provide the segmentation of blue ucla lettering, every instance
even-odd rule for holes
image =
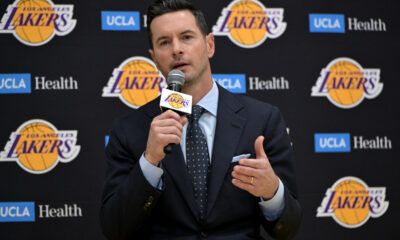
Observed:
[[[1,78],[0,87],[0,89],[13,89],[26,88],[25,80],[23,78],[18,82],[19,81],[15,78]]]
[[[27,207],[25,207],[22,209],[21,209],[17,206],[13,206],[9,207],[7,206],[5,207],[0,207],[0,216],[4,218],[7,217],[23,217],[28,216],[29,218],[30,214],[29,211]]]
[[[328,18],[314,18],[314,26],[317,28],[341,28],[340,23],[338,19],[334,19],[336,20],[332,23],[332,19]]]
[[[344,138],[340,138],[340,139],[339,143],[337,140],[339,139],[332,137],[328,137],[330,138],[320,138],[320,143],[319,143],[322,148],[327,148],[325,147],[331,148],[335,148],[346,147],[346,142]]]
[[[128,21],[125,17],[126,16],[117,15],[119,16],[107,16],[107,23],[108,25],[125,26],[134,26],[136,25],[135,21],[133,17],[129,17]]]

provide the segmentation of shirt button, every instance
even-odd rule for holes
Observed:
[[[200,232],[201,237],[206,238],[207,236],[207,234],[206,233],[202,231],[201,234]]]

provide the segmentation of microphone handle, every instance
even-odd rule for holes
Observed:
[[[167,86],[167,89],[177,92],[181,92],[182,84],[172,83]],[[166,154],[170,154],[172,151],[172,146],[176,144],[172,143],[169,143],[168,145],[164,147],[164,153]],[[178,111],[174,111],[176,112],[180,115],[186,115],[183,113]],[[169,109],[167,109],[162,109],[162,111],[165,111]]]

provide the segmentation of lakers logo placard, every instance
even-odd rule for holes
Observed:
[[[185,101],[182,96],[181,96],[178,94],[171,94],[166,100],[170,105],[172,107],[178,109],[183,107],[185,103]]]
[[[137,108],[156,98],[166,86],[166,81],[155,65],[151,60],[144,57],[131,57],[123,62],[120,66],[113,71],[113,75],[109,80],[107,86],[103,88],[103,97],[119,97],[128,107]]]
[[[64,36],[70,33],[74,28],[76,24],[76,20],[72,19],[74,5],[66,5],[54,4],[49,0],[16,0],[13,4],[8,6],[7,11],[3,16],[0,25],[0,33],[11,33],[21,42],[29,46],[38,46],[43,45],[50,41],[55,35],[60,36]]]
[[[326,191],[326,195],[317,211],[317,217],[331,217],[340,225],[347,228],[356,228],[361,226],[367,222],[370,217],[377,218],[383,215],[388,208],[389,202],[385,201],[386,193],[386,187],[368,187],[366,183],[360,179],[355,177],[344,177],[335,182],[333,186]]]
[[[5,146],[4,151],[0,152],[0,161],[16,161],[21,168],[30,173],[37,174],[42,174],[50,171],[59,163],[57,162],[67,163],[76,158],[80,150],[80,146],[76,145],[77,139],[77,131],[73,130],[59,130],[52,124],[44,120],[39,119],[35,119],[23,123],[16,131],[11,134],[10,139]]]
[[[338,107],[346,109],[352,108],[360,104],[365,98],[370,99],[376,98],[381,92],[383,88],[383,83],[380,83],[380,69],[363,68],[360,64],[352,59],[343,57],[341,58],[337,58],[330,62],[326,68],[322,69],[321,74],[312,90],[311,96],[320,97],[327,97],[331,103]]]
[[[229,4],[226,8],[223,9],[222,14],[218,20],[217,24],[213,28],[213,34],[217,36],[226,36],[237,45],[244,48],[253,48],[259,46],[268,38],[275,39],[282,35],[286,28],[286,24],[283,20],[284,9],[280,8],[265,8],[263,4],[256,0],[235,0]]]

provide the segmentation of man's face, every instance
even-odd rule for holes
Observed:
[[[149,51],[153,60],[164,76],[167,76],[170,71],[174,69],[181,70],[185,75],[185,84],[192,84],[197,81],[202,81],[207,71],[211,72],[209,64],[209,59],[214,55],[214,39],[211,33],[205,38],[197,25],[195,18],[191,12],[187,10],[174,12],[155,17],[150,26],[152,34],[153,49]]]

